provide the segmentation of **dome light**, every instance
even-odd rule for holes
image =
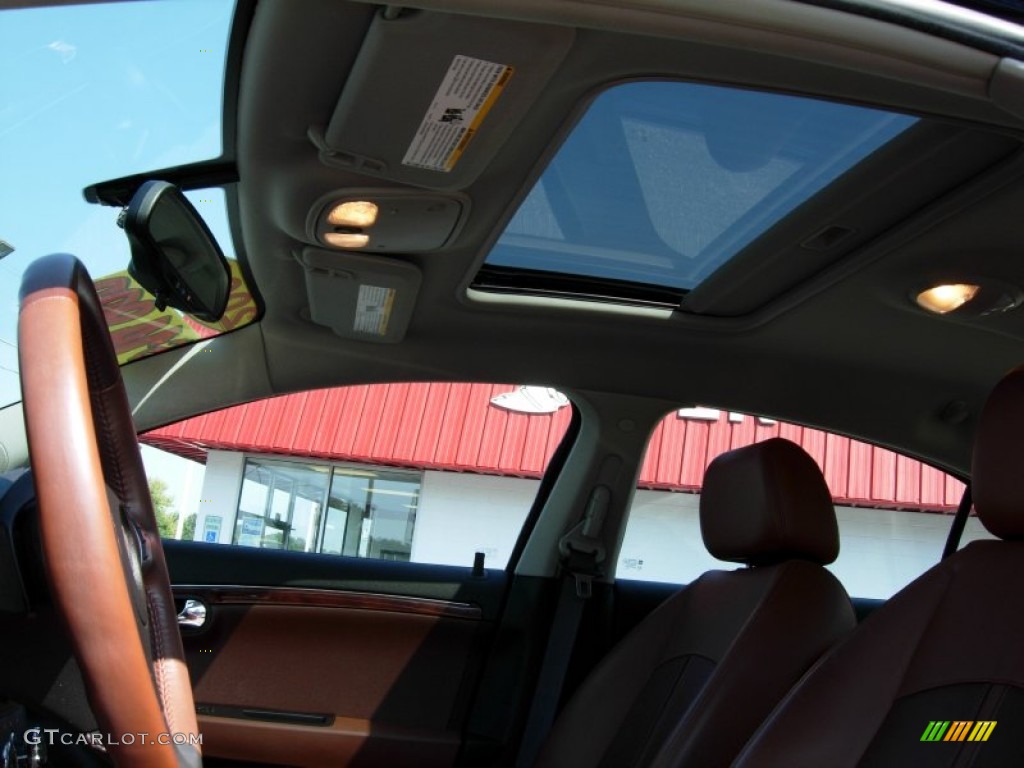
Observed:
[[[334,247],[352,249],[365,247],[369,241],[369,235],[362,233],[350,233],[326,232],[322,235],[326,242]]]
[[[373,226],[377,219],[379,209],[376,203],[368,201],[347,201],[333,207],[328,214],[327,220],[330,225],[342,227],[368,228]]]
[[[974,298],[978,292],[980,287],[974,284],[962,283],[936,285],[917,294],[916,303],[925,310],[938,314],[946,314],[959,308]]]

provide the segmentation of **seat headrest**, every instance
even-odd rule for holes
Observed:
[[[1024,366],[1011,370],[992,390],[982,411],[976,434],[972,462],[972,497],[979,519],[992,534],[1004,539],[1024,539]]]
[[[835,560],[839,551],[838,527],[830,493],[821,471],[811,456],[793,442],[780,438],[772,439],[724,453],[711,462],[706,472],[699,506],[702,535],[708,551],[717,559],[753,565],[767,565],[791,559],[805,559],[827,564]]]

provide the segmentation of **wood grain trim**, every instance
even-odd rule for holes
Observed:
[[[286,605],[382,611],[440,617],[478,620],[482,618],[482,609],[477,605],[444,600],[351,591],[296,588],[234,586],[174,585],[173,590],[176,597],[191,597],[201,599],[209,605]]]

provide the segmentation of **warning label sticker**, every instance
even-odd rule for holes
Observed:
[[[359,287],[356,310],[353,327],[355,331],[380,336],[386,335],[389,321],[391,316],[396,289],[363,284]]]
[[[404,165],[444,172],[452,170],[500,95],[514,71],[512,67],[457,54],[453,60],[402,161]]]

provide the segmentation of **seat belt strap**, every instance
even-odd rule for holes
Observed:
[[[973,505],[971,485],[969,481],[965,486],[957,511],[953,519],[942,556],[943,560],[949,557],[957,551],[970,512]]]
[[[559,541],[559,549],[562,555],[562,582],[549,641],[539,674],[515,768],[530,768],[534,765],[544,741],[554,721],[584,608],[592,593],[592,578],[601,575],[600,564],[605,559],[605,548],[599,539],[610,494],[605,486],[597,486],[588,503],[584,519]]]
[[[545,654],[516,764],[517,768],[530,768],[535,762],[541,747],[554,721],[564,682],[587,596],[581,596],[576,577],[567,573],[563,579],[550,638]]]

